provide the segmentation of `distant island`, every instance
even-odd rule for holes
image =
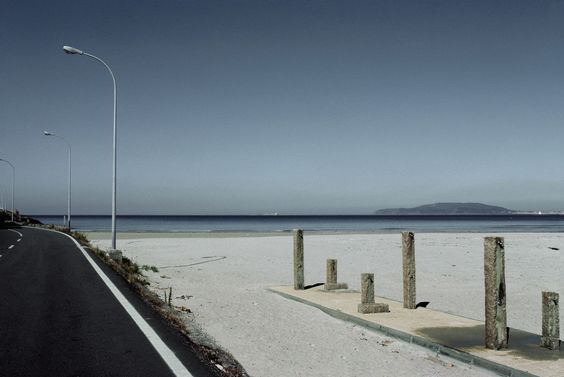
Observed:
[[[429,204],[411,208],[397,208],[381,209],[374,212],[375,215],[492,215],[515,214],[516,211],[501,207],[488,205],[480,203],[464,203],[448,202],[446,203],[439,203]]]

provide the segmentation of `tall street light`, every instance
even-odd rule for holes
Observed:
[[[109,66],[101,59],[95,56],[73,47],[67,46],[63,46],[64,53],[70,54],[83,55],[95,59],[106,67],[111,76],[113,81],[114,107],[113,130],[113,166],[112,185],[113,183],[112,192],[112,251],[116,251],[116,176],[117,144],[117,92],[116,81],[113,73]]]
[[[11,220],[13,223],[14,219],[14,202],[15,182],[15,168],[12,163],[11,163],[7,160],[0,158],[0,161],[4,161],[5,162],[11,166],[13,172],[12,179],[12,195],[11,202],[12,200],[11,207],[12,207],[11,212]]]
[[[69,142],[65,139],[62,137],[47,131],[45,131],[42,133],[46,136],[50,136],[55,137],[61,140],[67,145],[68,149],[68,202],[67,221],[67,225],[70,232],[71,226],[71,146]]]

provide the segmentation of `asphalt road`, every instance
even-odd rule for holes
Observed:
[[[129,288],[122,279],[99,261],[95,261],[160,338],[178,361],[179,368],[173,371],[163,357],[152,344],[133,319],[99,276],[80,249],[65,235],[44,230],[25,228],[0,229],[0,376],[169,376],[182,375],[198,377],[203,376],[217,376],[216,372],[197,358],[186,339],[164,321]]]

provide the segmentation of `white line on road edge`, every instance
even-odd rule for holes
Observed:
[[[10,231],[16,233],[21,237],[23,237],[22,233],[19,232],[11,229],[7,229]]]
[[[21,238],[17,239],[17,242],[20,242],[21,240]]]
[[[14,246],[15,245],[10,245],[8,248],[8,250],[12,249]]]
[[[143,318],[131,304],[122,294],[119,290],[87,253],[81,245],[72,237],[64,233],[48,229],[34,228],[62,234],[71,239],[76,245],[103,281],[140,329],[175,375],[179,377],[193,377],[192,375],[169,348],[160,338],[156,332],[151,328]]]

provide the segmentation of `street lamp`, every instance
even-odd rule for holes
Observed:
[[[12,200],[11,207],[12,207],[11,214],[11,220],[13,223],[14,219],[14,202],[15,182],[15,168],[12,163],[11,163],[7,160],[0,158],[0,161],[4,161],[5,162],[11,166],[13,172],[12,179],[12,197],[11,202]]]
[[[112,250],[116,251],[116,175],[117,145],[117,92],[116,81],[113,73],[109,66],[101,59],[95,56],[70,46],[63,46],[64,53],[70,54],[83,55],[95,59],[106,67],[110,74],[113,82],[114,106],[113,131],[113,161],[112,192]]]
[[[62,140],[67,145],[68,149],[68,204],[67,221],[67,225],[70,232],[71,228],[71,146],[69,142],[65,139],[62,137],[47,131],[42,132],[46,136],[52,136]]]

